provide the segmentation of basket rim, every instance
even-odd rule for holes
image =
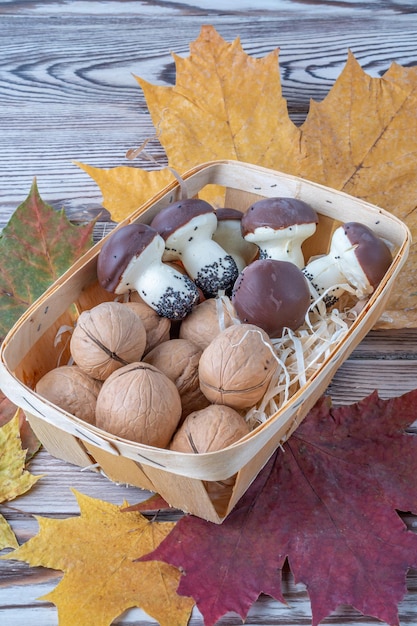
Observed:
[[[280,171],[253,164],[235,160],[223,159],[205,162],[191,168],[181,176],[185,182],[200,172],[221,166],[229,168],[240,167],[256,172],[281,176],[291,181],[303,183],[313,188],[327,190],[331,193],[357,201],[367,209],[383,216],[397,225],[403,232],[403,241],[393,260],[395,262],[399,254],[405,254],[408,250],[412,240],[411,231],[404,221],[385,209],[344,192],[326,186],[314,181]],[[32,303],[8,331],[0,347],[0,360],[2,360],[4,343],[16,330],[18,326],[38,308],[40,300],[53,293],[65,282],[67,278],[83,266],[89,260],[97,255],[103,244],[112,234],[115,230],[134,221],[150,208],[154,204],[168,193],[180,188],[179,180],[173,180],[140,206],[122,221],[117,223],[114,229],[97,242],[77,260]]]
[[[222,168],[230,171],[245,170],[274,177],[281,177],[296,184],[305,185],[312,189],[324,190],[332,195],[356,201],[367,210],[395,223],[401,234],[401,244],[396,252],[389,270],[368,301],[366,306],[359,314],[353,326],[354,334],[348,331],[331,351],[327,358],[317,371],[313,373],[305,385],[298,389],[280,409],[265,422],[261,424],[237,442],[221,450],[195,455],[157,448],[125,440],[86,423],[48,402],[14,376],[7,362],[7,352],[16,333],[22,326],[26,324],[45,298],[51,297],[79,270],[95,260],[105,240],[112,235],[112,231],[94,245],[65,272],[36,300],[28,308],[8,332],[0,348],[0,386],[7,396],[9,384],[14,393],[16,385],[19,389],[19,394],[23,392],[41,403],[46,403],[69,420],[80,436],[96,443],[102,442],[105,448],[117,455],[123,455],[119,449],[121,443],[125,450],[131,450],[132,456],[136,461],[164,468],[158,459],[167,456],[174,462],[175,472],[181,474],[183,465],[187,461],[188,466],[184,474],[189,476],[190,466],[193,472],[193,477],[205,479],[206,466],[213,465],[213,460],[223,468],[223,461],[228,460],[231,475],[238,471],[242,465],[241,461],[230,464],[230,453],[238,454],[246,450],[256,440],[262,448],[268,438],[268,431],[273,423],[278,427],[280,418],[284,419],[288,410],[296,411],[304,402],[306,393],[319,377],[330,369],[337,354],[344,354],[349,348],[348,343],[362,332],[369,313],[374,308],[381,296],[393,282],[407,256],[411,240],[411,232],[404,222],[388,211],[348,194],[302,178],[256,165],[230,160],[218,160],[200,164],[188,170],[181,178],[186,182],[203,172]],[[179,181],[175,179],[114,227],[117,229],[136,220],[158,201],[180,188]],[[219,480],[226,477],[220,469],[221,477],[214,472],[209,480]],[[41,411],[33,406],[38,416],[45,419]],[[156,461],[148,458],[148,451],[156,457]],[[27,405],[23,410],[30,411]]]

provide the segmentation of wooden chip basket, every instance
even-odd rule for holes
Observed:
[[[335,372],[382,314],[395,279],[406,259],[410,243],[410,232],[401,221],[386,211],[345,194],[293,176],[234,161],[219,161],[200,165],[184,175],[189,197],[196,195],[207,185],[219,185],[225,188],[226,205],[245,210],[255,199],[271,196],[291,196],[304,200],[313,206],[320,216],[316,234],[309,241],[305,257],[326,252],[331,233],[338,224],[348,221],[361,221],[394,245],[394,260],[388,272],[347,333],[316,372],[270,419],[234,445],[217,452],[204,454],[183,454],[126,441],[87,424],[46,401],[32,390],[41,376],[57,365],[62,351],[62,343],[54,344],[60,329],[73,325],[80,312],[113,297],[98,286],[96,278],[96,261],[103,242],[96,245],[80,259],[39,298],[16,323],[3,342],[0,353],[0,385],[4,393],[17,405],[23,409],[34,431],[44,446],[52,455],[82,467],[97,465],[110,480],[133,485],[159,493],[173,506],[219,524],[228,514],[278,446],[289,437],[326,389]],[[160,209],[180,198],[181,186],[174,181],[116,227],[132,222],[149,222]],[[218,481],[232,484],[218,499],[215,492]]]

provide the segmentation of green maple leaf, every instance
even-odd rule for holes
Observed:
[[[16,210],[0,236],[0,334],[2,338],[29,306],[86,251],[91,247],[94,221],[84,226],[76,226],[70,223],[63,210],[57,211],[43,201],[39,193],[35,179],[27,198]]]

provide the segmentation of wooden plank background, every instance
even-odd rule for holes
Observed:
[[[255,56],[262,56],[279,46],[282,85],[292,119],[299,125],[305,119],[311,98],[322,101],[343,68],[350,48],[363,68],[373,76],[382,76],[393,61],[405,66],[417,65],[417,6],[414,1],[260,0],[199,0],[185,2],[116,0],[112,1],[0,1],[0,227],[5,225],[15,208],[25,199],[35,176],[42,198],[57,208],[65,208],[69,217],[78,223],[90,219],[102,210],[101,195],[95,183],[72,162],[76,160],[103,168],[127,164],[125,152],[155,134],[144,99],[133,73],[155,84],[174,84],[175,74],[171,51],[183,56],[189,55],[189,43],[197,37],[203,24],[212,24],[228,42],[239,36],[244,50]],[[30,464],[31,472],[45,475],[29,494],[0,507],[22,543],[38,532],[34,514],[61,518],[79,514],[71,487],[91,496],[119,504],[126,498],[133,503],[146,498],[150,494],[131,487],[113,484],[100,474],[80,470],[41,451]],[[335,404],[354,402],[377,388],[382,397],[393,397],[416,387],[417,363],[417,332],[411,329],[400,331],[372,331],[337,373],[328,390]],[[59,623],[54,605],[35,599],[54,588],[61,573],[7,561],[0,563],[0,624],[7,626],[52,626]],[[307,590],[295,582],[287,569],[283,588],[288,607],[262,596],[251,609],[246,624],[304,626],[312,622]],[[411,570],[407,578],[408,592],[399,608],[401,626],[417,624],[417,571]],[[361,615],[350,607],[342,607],[323,624],[372,626],[381,622]],[[133,609],[116,620],[115,624],[146,626],[156,623],[142,611]],[[147,148],[162,167],[166,159],[157,141],[151,141]],[[110,225],[105,211],[94,233],[98,240]],[[227,615],[217,623],[221,626],[242,623],[236,615]],[[403,516],[409,528],[417,528],[417,518],[409,514]],[[195,609],[190,625],[202,626],[201,614]],[[141,167],[155,167],[143,161]]]

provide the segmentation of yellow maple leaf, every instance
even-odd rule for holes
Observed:
[[[22,449],[19,426],[19,418],[17,413],[10,421],[0,428],[0,503],[12,500],[26,492],[39,480],[40,476],[35,476],[31,474],[25,469],[26,455],[26,451]],[[4,518],[0,515],[0,550],[7,547],[15,548],[18,544],[13,532],[10,526]]]
[[[0,550],[7,548],[18,548],[18,542],[14,533],[12,529],[6,519],[0,514]]]
[[[74,490],[81,512],[79,517],[60,520],[37,517],[40,529],[38,534],[12,553],[1,558],[11,558],[26,562],[33,566],[42,566],[64,571],[64,577],[53,591],[41,598],[57,605],[60,626],[107,626],[125,610],[132,607],[140,607],[163,626],[184,626],[188,623],[194,603],[193,599],[177,595],[176,591],[181,573],[177,568],[158,561],[142,563],[135,561],[141,556],[154,550],[172,529],[175,523],[149,521],[138,512],[122,512],[121,507],[86,496]]]
[[[417,178],[416,174],[417,144],[417,68],[404,69],[395,64],[380,78],[371,78],[361,68],[350,53],[345,68],[322,103],[312,103],[307,119],[300,129],[302,134],[301,144],[305,145],[306,158],[301,159],[299,168],[293,168],[293,173],[366,200],[391,212],[407,224],[414,239],[406,265],[399,277],[379,327],[414,327],[416,323],[417,293],[415,285],[415,273],[417,266]]]
[[[272,167],[280,150],[278,140],[281,135],[293,137],[296,143],[298,130],[288,116],[286,101],[282,96],[277,49],[262,59],[251,58],[244,52],[238,39],[231,44],[225,42],[213,27],[203,26],[199,38],[190,47],[192,54],[188,60],[174,54],[177,76],[176,87],[156,87],[136,76],[144,92],[150,114],[168,158],[168,165],[181,174],[199,163],[225,158],[257,163]],[[150,172],[136,167],[96,168],[77,162],[97,183],[103,195],[103,203],[115,221],[120,221],[151,197],[155,192],[174,178],[168,167]],[[219,191],[214,188],[201,195],[218,206],[222,199]]]
[[[252,58],[244,52],[238,39],[230,44],[225,42],[212,26],[203,26],[199,38],[190,45],[190,57],[185,59],[174,54],[177,80],[174,87],[155,86],[136,76],[143,90],[153,123],[159,130],[159,138],[166,151],[171,165],[183,171],[203,162],[220,159],[234,159],[274,167],[279,159],[283,170],[292,167],[292,151],[297,149],[298,129],[289,118],[286,101],[282,95],[278,62],[278,50],[273,51],[263,58]],[[280,141],[285,136],[293,150],[282,151]]]
[[[158,137],[167,154],[168,164],[181,174],[200,163],[218,159],[233,159],[252,163],[306,178],[363,199],[391,211],[407,223],[416,242],[411,248],[410,258],[399,280],[385,316],[389,327],[415,326],[417,293],[413,285],[413,268],[417,268],[417,229],[416,216],[417,178],[415,171],[417,148],[417,68],[402,68],[395,64],[380,78],[372,78],[363,71],[353,55],[349,52],[345,67],[322,103],[312,101],[305,122],[298,128],[289,118],[286,102],[282,95],[277,49],[262,58],[254,58],[244,52],[238,39],[231,43],[225,42],[212,26],[203,26],[198,38],[190,44],[190,57],[184,58],[173,55],[176,67],[176,82],[174,86],[158,86],[136,77],[143,91],[153,123],[158,130]],[[139,167],[125,167],[119,181],[117,169],[96,171],[94,177],[109,201],[105,206],[118,219],[126,217],[123,190],[124,185],[133,194],[129,207],[139,206],[149,199],[147,186],[134,185]],[[221,201],[216,190],[202,196],[216,204]],[[143,173],[146,178],[164,171]],[[114,193],[110,203],[109,189],[113,186]]]
[[[123,166],[107,169],[98,168],[77,162],[74,163],[84,170],[97,183],[103,196],[103,205],[110,211],[112,219],[117,222],[121,221],[138,208],[146,200],[152,197],[176,178],[168,168],[152,171],[146,171],[139,168]]]

